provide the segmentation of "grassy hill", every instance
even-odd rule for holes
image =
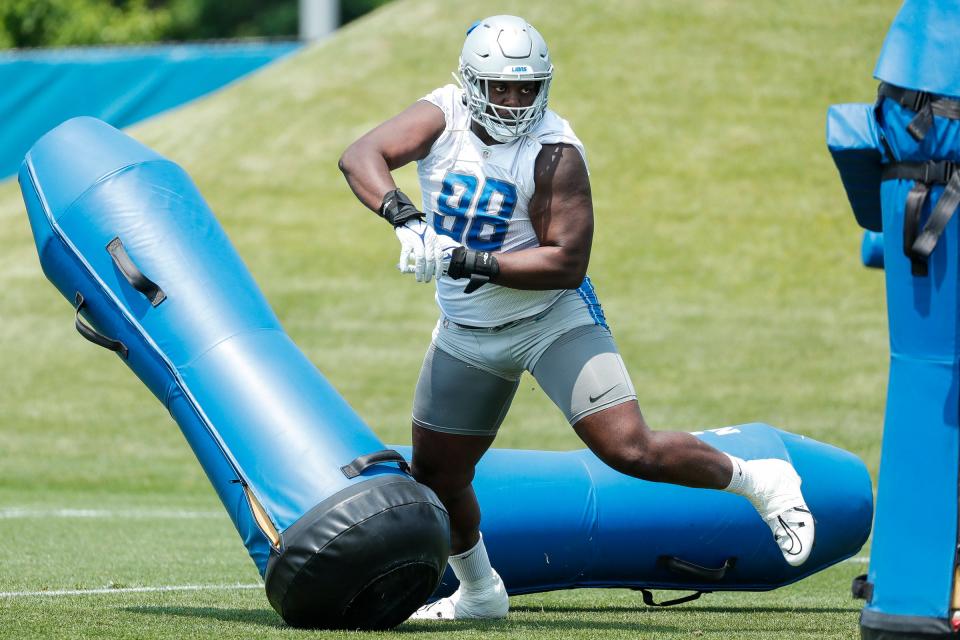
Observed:
[[[556,67],[550,106],[571,122],[588,149],[598,226],[590,271],[650,423],[657,428],[695,429],[761,421],[851,449],[876,473],[888,360],[882,274],[859,266],[859,233],[823,141],[825,110],[831,103],[869,101],[874,94],[873,65],[898,2],[609,1],[457,2],[401,0],[343,28],[337,35],[210,97],[132,129],[134,136],[181,164],[195,179],[293,338],[386,442],[409,443],[409,412],[416,376],[436,315],[432,289],[395,272],[396,239],[385,225],[356,202],[336,168],[338,154],[356,137],[451,78],[465,29],[474,19],[494,13],[522,14],[546,36]],[[72,328],[71,310],[42,276],[15,180],[0,188],[0,507],[219,508],[202,471],[164,409],[114,356],[81,340]],[[0,545],[0,591],[148,584],[250,582],[255,574],[225,518],[132,526],[120,517],[107,523],[0,519],[0,532],[11,545]],[[773,595],[756,619],[769,620],[741,637],[775,637],[793,606],[821,606],[822,627],[854,638],[856,604],[835,591],[863,567],[847,567]],[[559,413],[527,377],[496,446],[565,449],[581,446]],[[54,614],[89,620],[86,605],[0,599],[0,637],[7,622],[65,637],[74,634]],[[179,615],[179,636],[207,635],[205,624],[219,624],[216,634],[244,636],[249,622],[277,625],[261,594],[246,591],[238,602],[255,613]],[[136,626],[167,634],[154,601],[98,602],[95,610],[117,634]],[[708,608],[651,628],[654,637],[686,637],[696,629],[736,630]],[[504,633],[527,635],[540,610],[531,604]],[[595,601],[568,594],[541,601],[589,608]],[[585,627],[590,636],[629,629],[629,623]],[[418,193],[410,168],[397,175],[407,193]],[[138,546],[151,531],[155,557],[144,558]],[[209,598],[218,612],[230,598],[188,595],[183,602]],[[567,635],[582,628],[560,622],[546,628]],[[76,545],[79,558],[63,559],[63,541]],[[732,595],[713,601],[743,605]]]

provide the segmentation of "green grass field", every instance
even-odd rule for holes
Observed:
[[[431,290],[395,272],[396,241],[389,229],[355,201],[335,167],[340,152],[352,139],[450,78],[466,26],[477,18],[499,12],[524,14],[547,37],[557,68],[550,105],[571,122],[588,148],[597,219],[591,274],[651,425],[687,430],[761,421],[851,449],[877,474],[888,356],[882,273],[859,266],[859,233],[823,141],[825,111],[831,103],[870,101],[876,88],[870,74],[898,0],[821,0],[798,2],[711,0],[471,2],[401,0],[345,27],[337,36],[205,99],[136,127],[131,134],[183,165],[194,178],[293,338],[386,442],[408,443],[411,394],[436,313]],[[286,629],[257,587],[258,575],[191,451],[164,409],[117,358],[77,337],[70,308],[42,276],[15,180],[0,185],[0,612],[0,638],[239,638],[352,637]],[[792,586],[765,594],[716,594],[670,610],[649,609],[630,591],[580,590],[514,598],[511,619],[491,624],[405,624],[382,637],[449,635],[508,638],[856,638],[859,603],[849,597],[849,582],[866,565],[849,561]],[[496,446],[565,450],[580,446],[560,414],[527,378]],[[414,173],[401,171],[400,186],[417,194]],[[81,594],[34,595],[73,590]]]

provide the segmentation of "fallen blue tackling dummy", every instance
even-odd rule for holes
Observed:
[[[696,435],[721,451],[746,459],[782,459],[791,462],[803,478],[803,491],[812,512],[817,514],[817,538],[810,558],[798,567],[786,563],[769,530],[749,502],[734,494],[638,480],[614,471],[587,449],[567,452],[524,451],[490,449],[479,464],[473,486],[483,506],[484,538],[491,559],[510,595],[582,587],[626,587],[636,589],[667,589],[706,592],[725,590],[763,591],[781,587],[814,573],[858,552],[868,537],[872,515],[872,487],[866,468],[856,456],[840,449],[762,424],[751,424],[710,430]],[[449,569],[435,598],[451,595],[458,583]],[[644,592],[644,601],[653,605],[652,595]],[[396,447],[407,456],[409,447]],[[682,603],[700,594],[679,598]]]
[[[115,352],[170,410],[205,470],[262,575],[270,603],[293,626],[383,629],[399,623],[432,595],[439,598],[456,588],[449,575],[440,583],[449,550],[448,516],[431,492],[408,477],[402,455],[385,447],[284,333],[278,321],[185,171],[101,121],[78,117],[44,136],[27,155],[19,177],[44,272],[76,309],[76,327],[84,337]],[[729,494],[640,481],[615,472],[588,452],[490,451],[479,467],[475,485],[485,504],[485,534],[510,594],[583,586],[713,590],[766,590],[787,584],[856,553],[869,535],[872,506],[871,482],[863,463],[850,453],[757,423],[699,434],[718,449],[741,457],[789,460],[804,477],[804,495],[819,520],[817,542],[808,561],[799,567],[786,563],[768,528],[747,501]]]

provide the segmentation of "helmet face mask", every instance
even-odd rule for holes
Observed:
[[[492,138],[503,143],[512,141],[528,133],[538,124],[545,114],[553,69],[544,40],[536,30],[522,19],[512,16],[495,16],[478,22],[469,30],[460,58],[458,81],[465,92],[472,119],[483,127]],[[490,99],[490,84],[496,82],[537,82],[538,93],[530,106],[507,107],[498,105]]]

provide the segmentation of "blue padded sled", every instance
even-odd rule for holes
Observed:
[[[648,482],[626,476],[605,465],[589,450],[554,452],[491,449],[480,461],[473,484],[482,510],[482,532],[491,559],[510,595],[582,587],[615,587],[709,591],[730,590],[757,591],[774,589],[800,579],[857,553],[869,536],[872,513],[872,486],[866,467],[856,456],[840,449],[759,423],[718,429],[696,434],[714,447],[745,459],[778,458],[792,462],[803,478],[803,493],[817,521],[817,539],[809,560],[797,568],[786,563],[767,526],[746,499],[724,492]],[[451,594],[458,583],[449,569],[434,598]],[[409,457],[410,447],[396,447]]]
[[[960,623],[960,571],[958,567],[960,432],[960,231],[955,211],[960,200],[960,51],[960,1],[906,0],[891,26],[874,73],[882,83],[877,105],[863,105],[859,129],[875,137],[877,152],[883,156],[879,179],[862,180],[838,159],[837,166],[845,186],[852,181],[862,185],[859,201],[850,200],[859,224],[873,230],[858,203],[880,201],[891,357],[877,496],[877,506],[869,572],[855,583],[855,591],[867,600],[860,619],[861,635],[867,640],[956,638]],[[841,143],[837,136],[827,137],[831,153]]]
[[[171,412],[207,474],[263,577],[269,601],[288,623],[298,626],[348,628],[387,628],[402,621],[432,594],[444,569],[450,544],[447,514],[432,492],[395,466],[400,455],[389,451],[288,338],[236,252],[184,170],[98,119],[76,117],[43,136],[28,153],[18,176],[42,266],[47,277],[77,309],[76,326],[84,337],[116,352]]]

